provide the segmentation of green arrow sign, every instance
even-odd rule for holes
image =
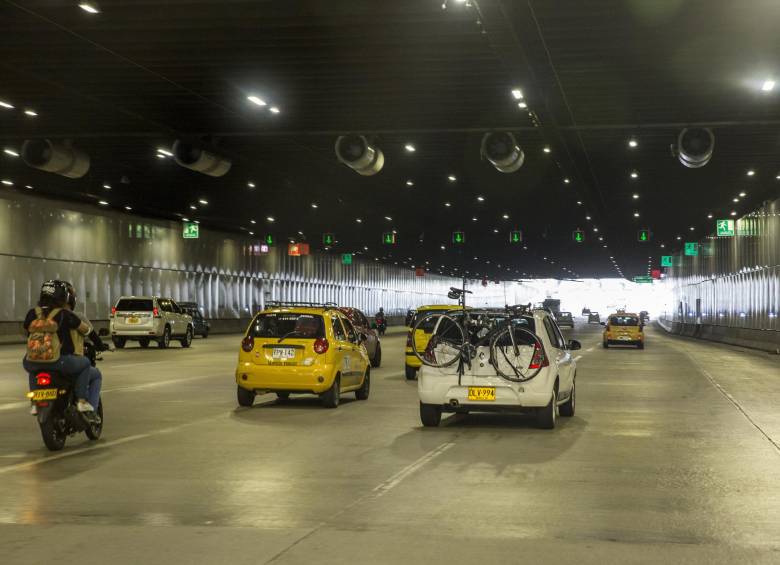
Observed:
[[[716,226],[717,236],[722,237],[733,237],[735,234],[735,221],[731,219],[718,219],[716,222]]]
[[[199,238],[199,225],[195,223],[191,222],[185,222],[183,225],[183,230],[182,235],[184,239],[195,239]]]
[[[522,242],[522,231],[518,230],[512,230],[514,231],[510,231],[510,235],[509,239],[510,243],[517,244]]]
[[[664,267],[671,267],[673,266],[672,257],[673,256],[661,256],[661,266]]]
[[[465,233],[460,231],[453,232],[452,239],[453,244],[463,244],[465,241]]]
[[[344,253],[346,254],[342,254],[342,264],[345,265],[351,265],[352,263],[352,258],[353,260],[352,254],[348,253]]]
[[[264,241],[267,245],[271,246],[275,244],[275,239],[273,235],[269,234],[264,237]]]
[[[640,242],[646,242],[650,240],[650,233],[649,229],[640,229],[637,233],[637,240]]]
[[[387,245],[392,245],[396,243],[396,236],[397,235],[392,232],[387,232],[383,233],[383,243]]]
[[[335,235],[332,233],[324,233],[322,241],[323,241],[323,245],[328,246],[332,246],[335,242]]]
[[[585,239],[585,235],[583,230],[577,229],[578,230],[574,230],[572,235],[573,239],[576,243],[583,243]]]
[[[696,242],[685,242],[684,254],[687,256],[698,256],[699,252],[699,244]]]

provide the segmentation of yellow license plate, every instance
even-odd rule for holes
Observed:
[[[468,400],[479,401],[495,401],[496,397],[496,391],[495,387],[468,387]]]
[[[57,399],[58,395],[58,389],[41,389],[33,391],[32,401],[35,402],[40,401],[53,400]]]
[[[131,317],[126,320],[128,324],[136,324],[140,323],[140,319],[136,317]]]

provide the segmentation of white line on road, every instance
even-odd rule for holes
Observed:
[[[584,351],[591,352],[594,350],[594,347],[591,347],[587,349]]]
[[[449,442],[441,445],[427,453],[391,477],[374,488],[372,492],[379,498],[394,488],[404,480],[429,462],[437,457],[456,444]]]
[[[574,357],[574,361],[579,361],[582,357],[582,355],[578,355]]]

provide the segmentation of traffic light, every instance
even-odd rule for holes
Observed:
[[[510,231],[509,238],[510,243],[514,244],[518,244],[522,242],[522,231],[518,230],[512,230],[514,231]]]
[[[332,233],[324,233],[322,239],[324,247],[325,246],[332,246],[335,242],[335,235]]]
[[[264,241],[266,245],[273,246],[275,243],[275,238],[272,234],[268,234],[264,237]]]
[[[649,229],[645,228],[638,230],[637,235],[637,240],[640,242],[646,242],[650,241],[651,234]]]
[[[465,243],[465,233],[461,231],[457,231],[452,233],[452,243],[458,245]]]
[[[573,240],[577,243],[584,243],[585,239],[585,235],[584,231],[580,229],[577,229],[573,231],[572,236]]]
[[[388,245],[392,245],[396,244],[396,234],[392,232],[384,232],[382,238],[383,244]]]

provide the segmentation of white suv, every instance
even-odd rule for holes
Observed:
[[[192,317],[184,312],[172,299],[168,298],[149,296],[124,296],[119,298],[115,305],[111,310],[110,321],[110,331],[113,342],[117,348],[123,348],[128,340],[137,340],[142,348],[148,347],[151,341],[156,341],[160,348],[168,348],[172,339],[178,339],[183,347],[187,348],[191,345],[194,333]]]
[[[503,333],[503,345],[495,340],[493,349],[495,357],[491,359],[491,347],[478,339],[489,331],[484,328],[481,334],[466,331],[472,344],[470,368],[466,362],[457,362],[445,367],[437,367],[424,363],[418,374],[418,389],[421,421],[426,426],[438,426],[443,412],[467,413],[474,411],[504,412],[511,411],[535,413],[539,427],[546,429],[554,429],[559,415],[574,416],[576,398],[575,389],[576,363],[570,351],[582,348],[577,340],[566,341],[551,314],[544,310],[526,310],[521,314],[501,312],[471,312],[467,314],[471,320],[482,317],[483,328],[502,323],[506,326],[508,317],[513,327],[522,329],[513,333],[517,350],[508,341],[509,333]],[[447,343],[434,344],[423,355],[430,362],[453,355]],[[435,336],[446,319],[441,317],[433,332]],[[520,367],[520,372],[511,367]],[[459,365],[463,370],[459,376]]]

